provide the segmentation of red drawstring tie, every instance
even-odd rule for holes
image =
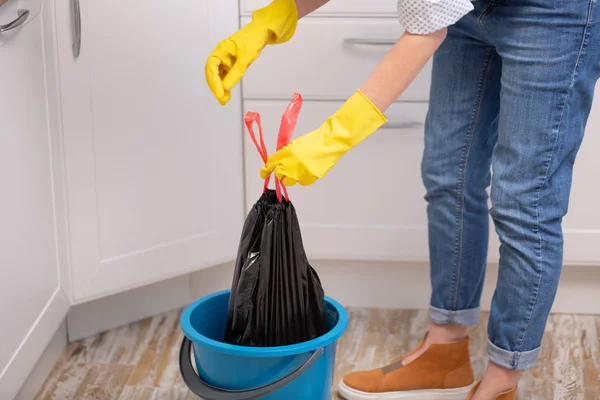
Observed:
[[[298,115],[302,106],[302,98],[300,94],[295,93],[292,100],[283,113],[277,140],[276,152],[290,142],[297,121]],[[245,116],[245,123],[250,135],[251,139],[259,153],[266,166],[268,158],[268,154],[264,140],[263,132],[259,113],[248,111]],[[278,201],[282,202],[282,191],[288,202],[290,200],[287,189],[280,179],[275,178],[275,187]],[[257,139],[253,127],[254,122],[258,125],[260,144]],[[263,191],[265,194],[268,189],[271,175],[265,181]]]

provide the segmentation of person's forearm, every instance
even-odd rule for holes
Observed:
[[[415,78],[445,39],[446,29],[427,35],[416,35],[405,33],[382,60],[361,88],[362,92],[382,113],[399,97]]]
[[[298,13],[298,18],[300,19],[316,10],[328,2],[330,0],[295,0],[296,6]]]

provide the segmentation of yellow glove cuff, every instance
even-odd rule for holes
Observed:
[[[361,90],[359,90],[347,100],[334,115],[330,120],[332,124],[340,125],[337,127],[332,127],[331,132],[334,132],[336,136],[336,141],[343,141],[348,147],[348,149],[352,148],[374,132],[388,120],[383,113],[363,94]]]
[[[294,0],[273,0],[270,4],[261,9],[254,11],[252,15],[254,20],[262,26],[266,27],[268,31],[267,44],[281,44],[291,39],[295,31],[298,21],[298,14],[296,5]]]

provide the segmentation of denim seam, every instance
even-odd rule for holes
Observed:
[[[458,289],[460,278],[460,271],[462,267],[462,261],[463,221],[465,202],[466,172],[468,165],[468,161],[477,121],[481,108],[482,100],[494,55],[494,49],[490,48],[485,56],[485,61],[479,84],[477,91],[477,98],[474,106],[468,131],[467,138],[461,160],[460,178],[458,184],[458,203],[456,216],[458,224],[458,229],[456,233],[455,260],[455,266],[452,279],[451,306],[453,310],[457,310],[458,293]]]
[[[488,43],[492,43],[491,41],[485,32],[485,31],[482,24],[484,18],[494,12],[504,1],[505,0],[492,0],[486,7],[478,18],[478,25],[480,29],[481,32],[486,39]]]
[[[516,348],[516,352],[520,352],[525,336],[530,324],[539,296],[539,289],[541,284],[543,264],[542,245],[542,238],[540,233],[539,202],[541,195],[542,188],[547,184],[549,177],[550,166],[554,157],[561,127],[564,121],[564,115],[567,102],[572,93],[581,64],[584,55],[587,47],[589,36],[589,28],[592,20],[593,10],[596,0],[589,0],[586,22],[583,31],[582,39],[579,50],[571,76],[571,82],[560,105],[560,114],[555,132],[553,146],[545,166],[545,171],[543,179],[540,184],[536,189],[536,197],[533,206],[535,211],[536,221],[535,232],[538,237],[538,247],[536,250],[539,264],[538,269],[539,277],[535,285],[535,292],[529,308],[525,326],[521,332],[517,341]],[[515,366],[518,360],[515,352]]]

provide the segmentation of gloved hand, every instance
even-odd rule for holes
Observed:
[[[343,155],[375,131],[388,120],[366,96],[359,90],[316,130],[291,141],[288,145],[283,147],[268,159],[266,164],[260,171],[261,178],[265,179],[274,171],[277,178],[281,180],[285,186],[291,186],[297,183],[305,186],[313,184],[316,180],[322,178],[339,160]]]
[[[279,44],[288,41],[294,34],[298,20],[298,13],[294,0],[274,0],[267,6],[252,13],[252,21],[230,37],[220,42],[209,56],[205,68],[206,79],[209,87],[221,104],[225,105],[230,99],[230,91],[240,80],[249,66],[257,59],[264,47],[268,44]]]

